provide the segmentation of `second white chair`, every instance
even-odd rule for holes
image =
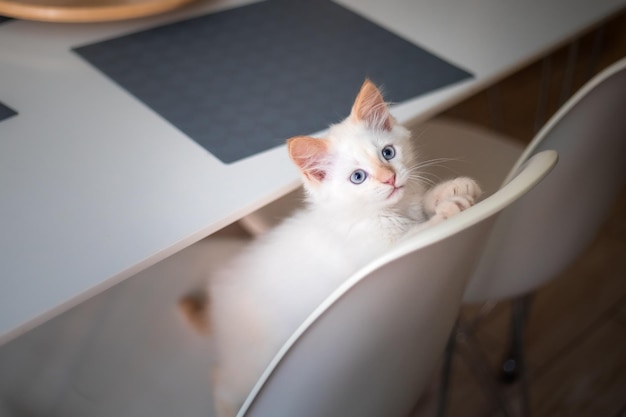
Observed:
[[[626,59],[622,59],[596,76],[574,95],[548,122],[525,149],[508,140],[496,137],[490,132],[465,124],[441,121],[427,125],[425,135],[430,139],[432,156],[450,155],[451,149],[464,151],[462,155],[471,159],[474,170],[467,169],[463,172],[489,184],[500,180],[506,171],[502,166],[510,165],[519,153],[512,172],[534,154],[545,149],[554,149],[559,152],[560,163],[548,179],[524,198],[503,212],[495,226],[476,270],[471,277],[464,299],[467,304],[514,299],[511,352],[504,362],[508,372],[519,372],[523,382],[526,378],[524,352],[524,321],[528,314],[528,295],[555,277],[577,258],[594,238],[626,183],[626,120],[622,109],[626,108]],[[523,387],[523,414],[528,416],[530,412],[528,388],[524,382]],[[484,169],[496,175],[482,178]],[[462,162],[456,162],[458,169],[462,169]]]

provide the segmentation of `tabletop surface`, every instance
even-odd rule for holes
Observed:
[[[299,178],[282,145],[275,145],[253,155],[224,161],[214,155],[155,107],[95,66],[81,52],[81,48],[212,13],[259,4],[248,0],[218,0],[201,2],[165,15],[129,21],[92,24],[58,24],[11,20],[0,20],[0,196],[0,344],[7,340],[195,242],[299,185]],[[334,3],[401,39],[436,56],[464,74],[457,82],[398,100],[392,111],[400,121],[429,117],[545,53],[624,7],[626,0],[540,0],[509,2],[494,0],[422,0],[416,1],[338,0]],[[332,123],[346,116],[339,113]]]

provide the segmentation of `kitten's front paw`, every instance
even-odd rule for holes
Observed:
[[[426,213],[446,219],[472,206],[481,195],[481,190],[478,184],[472,179],[465,177],[461,177],[439,184],[427,193],[425,203]]]

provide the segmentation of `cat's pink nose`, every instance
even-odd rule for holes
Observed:
[[[383,180],[384,185],[385,184],[388,184],[392,186],[396,186],[395,185],[396,176],[395,173],[390,173],[390,175],[387,179]]]

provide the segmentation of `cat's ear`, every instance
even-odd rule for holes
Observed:
[[[359,92],[352,107],[351,116],[355,120],[364,122],[370,128],[380,130],[391,130],[396,121],[389,112],[388,107],[377,87],[368,79],[366,79]]]
[[[287,142],[289,155],[308,181],[314,184],[318,184],[325,178],[328,165],[328,143],[325,139],[320,139],[304,136],[299,136],[291,138]]]

